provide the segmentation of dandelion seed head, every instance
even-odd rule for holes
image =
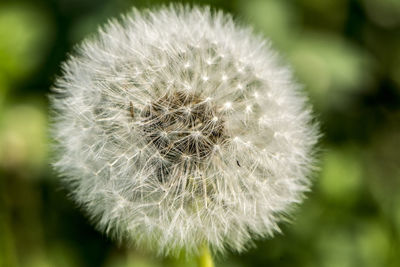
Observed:
[[[296,203],[300,202],[310,185],[309,178],[314,162],[313,149],[318,137],[317,127],[312,121],[311,111],[287,67],[283,66],[267,41],[256,35],[248,28],[237,26],[229,15],[203,8],[174,5],[153,11],[134,10],[118,20],[113,20],[98,31],[97,35],[84,41],[63,66],[63,76],[57,79],[51,99],[53,110],[53,134],[58,155],[54,165],[62,175],[74,198],[87,212],[100,230],[120,240],[128,240],[140,246],[147,246],[164,255],[177,253],[184,248],[189,254],[198,252],[203,243],[208,243],[215,252],[224,252],[227,248],[240,251],[248,247],[254,238],[271,236],[279,230],[278,224]]]

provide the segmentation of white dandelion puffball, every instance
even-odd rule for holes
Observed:
[[[82,206],[100,230],[119,240],[127,240],[139,246],[149,247],[162,255],[175,254],[181,249],[196,255],[203,244],[207,244],[216,252],[223,252],[227,248],[238,251],[246,249],[253,238],[270,236],[279,229],[278,222],[300,201],[310,185],[309,177],[314,163],[314,146],[318,138],[318,131],[306,102],[287,67],[282,66],[268,42],[257,36],[248,28],[237,26],[229,15],[203,8],[174,5],[151,11],[133,11],[117,20],[113,20],[80,45],[63,66],[63,76],[57,79],[51,100],[54,114],[52,127],[58,153],[55,165],[70,190],[75,201]]]

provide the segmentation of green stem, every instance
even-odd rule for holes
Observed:
[[[214,265],[210,251],[207,245],[204,245],[201,249],[200,256],[199,254],[198,261],[198,267],[214,267]]]

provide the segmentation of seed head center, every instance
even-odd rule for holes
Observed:
[[[176,92],[167,94],[152,102],[141,112],[142,128],[147,142],[153,145],[161,155],[171,163],[178,163],[189,158],[199,163],[206,159],[215,151],[214,146],[222,143],[226,139],[224,127],[224,122],[218,113],[217,109],[213,103],[197,94],[178,91]]]

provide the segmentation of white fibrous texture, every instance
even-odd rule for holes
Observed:
[[[203,244],[208,244],[216,252],[223,252],[226,248],[238,251],[247,248],[253,238],[267,237],[279,230],[278,223],[291,211],[294,204],[299,203],[310,185],[309,178],[314,162],[314,146],[318,138],[318,132],[306,102],[287,67],[281,66],[275,53],[267,42],[247,28],[235,24],[230,16],[204,8],[177,6],[170,6],[151,11],[133,11],[117,20],[111,21],[94,36],[81,44],[63,66],[63,75],[57,79],[51,99],[53,110],[53,133],[58,154],[55,164],[77,203],[81,205],[99,229],[119,240],[127,240],[139,246],[149,247],[164,255],[178,253],[181,249],[195,255]]]

